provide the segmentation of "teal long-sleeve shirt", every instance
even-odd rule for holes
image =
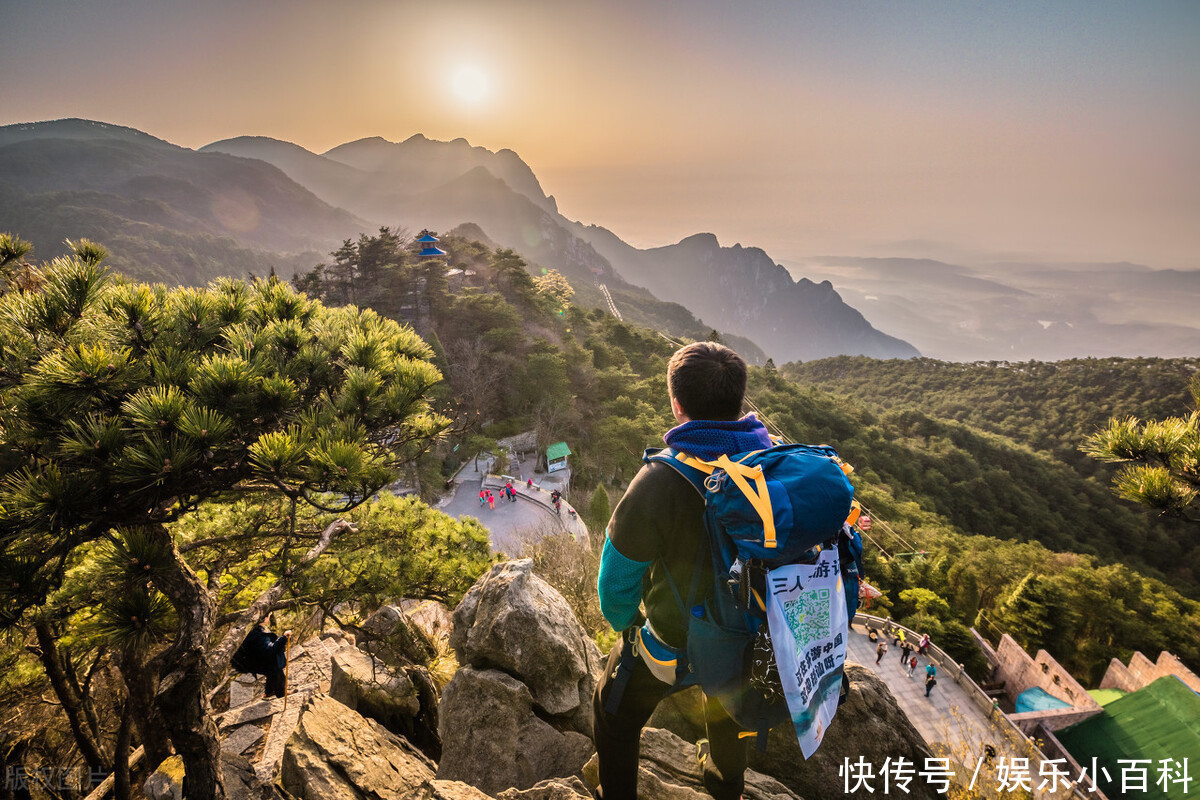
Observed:
[[[632,626],[637,618],[641,600],[644,575],[651,565],[651,561],[635,561],[621,554],[613,544],[607,533],[602,553],[598,579],[598,590],[601,612],[614,630],[622,631]]]
[[[655,631],[666,644],[678,648],[686,646],[688,610],[681,608],[669,584],[674,583],[682,597],[686,598],[701,548],[707,553],[707,536],[703,524],[704,500],[691,484],[666,464],[650,463],[639,471],[615,509],[609,524],[601,559],[598,588],[601,610],[607,621],[618,631],[627,629],[636,621],[641,603]],[[698,586],[712,586],[710,558],[702,558],[700,562],[704,571]]]

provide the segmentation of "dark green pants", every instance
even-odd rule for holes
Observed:
[[[641,731],[659,702],[671,688],[653,675],[640,659],[634,659],[634,668],[615,714],[607,714],[605,708],[626,642],[622,640],[612,650],[593,698],[594,734],[598,757],[600,788],[597,796],[603,800],[636,800]],[[703,778],[706,790],[715,800],[738,800],[743,792],[746,763],[746,747],[739,737],[740,729],[715,700],[707,699],[705,706],[706,727],[711,753],[704,763]]]

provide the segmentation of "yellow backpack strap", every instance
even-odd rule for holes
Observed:
[[[851,506],[850,512],[846,520],[846,524],[853,525],[857,522],[862,513],[862,508],[858,500],[853,500]]]
[[[730,460],[727,455],[721,455],[715,464],[723,469],[750,502],[752,506],[762,519],[764,527],[764,547],[771,549],[776,548],[776,531],[766,479],[761,467],[757,465],[750,467]],[[754,486],[749,482],[754,480]]]
[[[673,458],[682,464],[702,472],[708,475],[712,474],[718,466],[716,463],[703,460],[687,454],[683,452],[676,452]]]

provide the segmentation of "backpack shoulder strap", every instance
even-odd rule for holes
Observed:
[[[706,493],[704,481],[715,469],[714,465],[688,455],[672,447],[657,449],[648,449],[644,452],[643,459],[644,463],[660,462],[669,466],[691,484],[703,498]]]

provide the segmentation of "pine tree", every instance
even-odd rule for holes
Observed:
[[[35,287],[11,287],[0,301],[0,562],[14,567],[0,587],[0,622],[15,625],[28,610],[44,605],[83,547],[135,533],[163,554],[150,582],[173,608],[175,627],[155,701],[188,773],[190,797],[223,798],[216,728],[207,714],[207,696],[229,652],[209,650],[217,612],[212,591],[183,557],[170,525],[211,499],[245,487],[271,488],[294,502],[334,512],[351,510],[393,479],[397,465],[415,456],[447,423],[427,408],[428,391],[440,380],[428,347],[414,333],[367,310],[323,307],[274,279],[249,283],[225,280],[204,289],[169,289],[121,282],[97,265],[101,252],[81,247],[77,257],[58,259],[39,272]],[[335,521],[295,567],[307,564],[350,526]]]

